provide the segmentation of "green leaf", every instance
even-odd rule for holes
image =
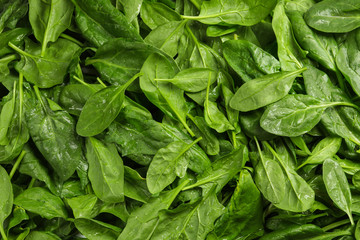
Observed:
[[[332,35],[322,34],[313,30],[308,26],[303,18],[302,14],[297,11],[288,11],[287,14],[291,22],[293,31],[296,39],[304,50],[308,51],[308,56],[315,60],[328,69],[333,71],[337,71],[335,61],[335,57],[337,53],[338,49],[337,43]]]
[[[339,106],[335,108],[333,107],[326,109],[321,119],[321,123],[331,134],[339,136],[343,138],[348,139],[360,145],[360,121],[357,120],[360,119],[360,112],[356,109],[350,107],[344,106]],[[307,71],[304,72],[304,81],[307,94],[320,99],[320,100],[328,102],[351,102],[348,96],[340,89],[334,85],[329,77],[323,72],[313,67],[309,67]]]
[[[132,169],[129,167],[125,166],[124,169],[125,176],[124,177],[124,194],[125,196],[138,201],[146,203],[150,199],[151,195],[149,191],[146,183],[146,179],[142,177],[141,176],[137,171]]]
[[[153,79],[164,78],[168,79],[173,78],[178,71],[177,67],[174,66],[174,64],[164,57],[158,54],[151,54],[145,62],[141,70],[144,75],[140,77],[140,86],[145,95],[150,101],[167,115],[172,118],[181,122],[191,135],[194,135],[187,125],[186,121],[187,107],[183,93],[184,91],[169,83],[157,82]],[[154,64],[157,67],[153,68]]]
[[[342,142],[342,138],[336,137],[326,137],[317,144],[313,150],[311,154],[298,168],[300,168],[307,164],[319,164],[323,163],[326,159],[331,158],[337,153],[340,147]]]
[[[75,120],[65,111],[59,111],[53,112],[49,107],[48,103],[45,98],[41,95],[40,91],[36,87],[36,96],[31,92],[27,91],[26,98],[26,118],[31,136],[37,148],[55,171],[55,172],[60,179],[64,181],[71,177],[83,157],[81,142],[75,131]]]
[[[117,150],[114,144],[105,145],[105,144],[95,138],[91,137],[86,140],[86,156],[88,160],[89,164],[89,179],[92,185],[93,190],[98,198],[105,202],[114,202],[112,203],[122,202],[124,199],[124,169],[123,162],[117,151]]]
[[[229,0],[213,0],[209,1],[204,1],[201,7],[200,15],[196,17],[192,17],[186,16],[186,18],[191,19],[197,20],[205,24],[214,25],[218,24],[221,25],[237,25],[250,26],[254,25],[259,22],[267,16],[271,11],[276,4],[275,0],[264,1],[238,0],[233,1]]]
[[[8,174],[4,168],[0,166],[0,188],[2,189],[2,193],[0,195],[0,230],[3,236],[4,229],[3,226],[5,219],[11,214],[13,206],[13,191],[11,182]]]
[[[271,133],[282,136],[295,137],[310,131],[321,119],[322,115],[326,108],[338,105],[347,104],[339,102],[329,103],[324,103],[317,99],[308,95],[294,94],[296,95],[289,95],[281,100],[269,106],[265,111],[261,118],[260,123],[262,128]]]
[[[156,81],[162,81],[169,82],[173,84],[179,88],[187,92],[198,92],[206,89],[207,84],[210,76],[211,79],[209,84],[213,84],[216,80],[216,73],[212,69],[206,68],[189,68],[179,72],[171,79],[153,79]]]
[[[112,84],[117,85],[123,85],[129,79],[139,72],[145,61],[152,53],[157,53],[164,54],[156,48],[150,45],[140,42],[136,42],[126,39],[119,38],[110,40],[101,46],[96,52],[95,56],[86,60],[86,65],[93,64],[100,74],[102,79]],[[132,86],[129,88],[133,90]]]
[[[144,40],[147,43],[163,51],[169,55],[169,56],[174,57],[178,52],[178,45],[180,38],[183,34],[185,25],[188,22],[185,20],[181,21],[172,21],[159,26],[149,33]]]
[[[355,30],[348,35],[345,42],[341,45],[339,51],[336,56],[336,63],[339,69],[351,86],[354,92],[360,97],[360,66],[357,61],[360,55],[360,48],[358,44],[360,37],[360,30]]]
[[[236,187],[224,214],[218,220],[215,225],[215,231],[218,238],[227,239],[235,239],[238,237],[244,237],[252,234],[256,234],[259,230],[263,228],[262,217],[262,207],[261,194],[254,183],[250,173],[246,170],[242,170]]]
[[[230,101],[230,107],[237,110],[245,112],[258,109],[262,107],[266,106],[279,100],[286,96],[290,90],[292,86],[295,79],[298,75],[306,70],[305,68],[290,72],[282,72],[270,74],[260,77],[245,83],[237,90],[233,97]]]
[[[142,74],[137,74],[121,86],[113,86],[107,87],[95,93],[89,97],[84,106],[80,114],[79,119],[76,126],[76,131],[79,135],[87,137],[96,135],[102,132],[113,122],[120,112],[125,98],[125,91],[128,86]]]
[[[76,197],[68,199],[67,198],[67,202],[71,208],[73,212],[74,217],[77,218],[88,218],[90,219],[96,217],[99,213],[100,209],[100,205],[97,197],[93,194],[86,194],[88,195],[83,195]]]
[[[41,46],[34,43],[30,40],[25,40],[25,52],[11,43],[10,46],[21,55],[21,61],[16,64],[15,68],[24,75],[25,79],[41,88],[49,88],[59,84],[63,83],[66,72],[72,59],[77,53],[80,48],[78,45],[68,40],[60,39],[54,43],[50,44],[43,56],[40,56],[41,52]]]
[[[75,226],[87,239],[92,240],[113,240],[117,239],[118,234],[120,233],[121,229],[106,223],[101,222],[96,220],[80,218],[74,220]]]
[[[35,187],[26,190],[18,195],[14,200],[14,204],[19,206],[30,212],[35,213],[47,219],[51,219],[53,218],[60,217],[66,219],[68,216],[65,206],[62,200],[58,197],[52,194],[44,188],[39,187]]]
[[[188,150],[200,140],[199,138],[190,144],[187,144],[181,141],[175,141],[171,143],[165,147],[160,149],[155,155],[151,163],[147,172],[146,180],[149,190],[152,194],[156,194],[160,192],[167,186],[173,182],[177,176],[181,178],[185,175],[189,162],[186,156]]]
[[[223,43],[223,53],[225,58],[228,63],[236,72],[242,79],[243,81],[247,82],[255,78],[258,78],[268,74],[272,74],[278,72],[280,68],[280,64],[278,60],[270,54],[254,44],[248,41],[244,40],[230,40]]]
[[[111,1],[105,0],[72,0],[76,8],[76,12],[75,19],[78,27],[86,39],[91,43],[97,47],[102,45],[109,40],[113,38],[126,38],[130,40],[140,41],[141,43],[142,40],[136,29],[128,22],[127,18],[111,4]]]
[[[145,0],[144,1],[140,10],[140,14],[141,18],[147,26],[153,30],[154,29],[166,23],[173,21],[180,21],[181,19],[180,15],[175,11],[161,2],[152,2]]]
[[[48,42],[55,42],[63,31],[65,31],[70,25],[74,7],[70,0],[52,0],[48,1],[34,0],[29,0],[29,20],[35,35],[36,39],[42,43],[41,52],[41,56],[44,58]]]
[[[359,18],[360,14],[358,10],[360,7],[360,3],[355,0],[345,0],[341,1],[331,0],[325,0],[316,4],[308,10],[305,14],[305,20],[309,26],[323,32],[331,32],[338,33],[349,32],[359,27],[360,27],[360,22]]]
[[[26,240],[58,240],[62,239],[60,238],[56,235],[55,234],[50,232],[36,231],[32,231],[26,238]]]
[[[348,182],[345,174],[343,170],[339,164],[335,161],[329,158],[324,161],[323,166],[323,177],[325,185],[327,192],[336,205],[348,215],[352,225],[354,225],[354,221],[351,212],[351,194]]]
[[[294,71],[300,69],[304,67],[304,61],[306,57],[305,53],[299,46],[295,39],[290,21],[286,15],[285,11],[284,2],[283,0],[280,0],[275,8],[274,13],[272,24],[276,37],[278,49],[278,55],[280,62],[282,71]]]

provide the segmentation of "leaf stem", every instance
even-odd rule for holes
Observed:
[[[39,88],[35,85],[33,88],[34,88],[35,92],[35,93],[43,108],[46,109],[46,107],[43,101]]]
[[[105,88],[107,87],[105,83],[98,77],[96,78],[99,83]]]
[[[23,109],[22,110],[23,106],[23,73],[20,72],[19,75],[19,128],[21,131],[22,123],[22,117],[23,113],[22,115]]]
[[[26,152],[24,149],[18,157],[14,165],[13,166],[11,171],[9,175],[10,180],[11,180],[16,171],[20,164],[22,160],[26,153]]]
[[[0,226],[0,232],[3,240],[8,240],[8,239],[6,235],[2,224]]]
[[[32,178],[27,188],[28,189],[32,188],[36,180],[36,178]]]
[[[350,223],[350,220],[348,219],[344,219],[346,220],[343,220],[333,223],[322,228],[323,231],[328,231],[330,230],[346,224]]]
[[[74,79],[85,86],[89,87],[90,88],[95,91],[97,90],[92,86],[79,78],[77,76],[73,76]]]
[[[65,39],[69,40],[78,45],[81,47],[82,47],[85,45],[76,39],[66,34],[62,33],[61,33],[60,37],[64,38]]]

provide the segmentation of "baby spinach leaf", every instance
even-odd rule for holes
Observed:
[[[265,109],[257,109],[259,110],[249,111],[251,112],[242,113],[239,118],[240,120],[241,128],[247,136],[251,137],[252,138],[256,137],[259,140],[269,140],[274,139],[276,135],[269,133],[263,129],[260,125],[260,120],[262,116]]]
[[[16,93],[16,89],[14,85],[14,89],[12,93],[13,94],[9,94],[10,99],[6,102],[4,104],[1,110],[0,121],[0,145],[7,145],[9,142],[7,135],[13,116],[15,109]]]
[[[233,176],[239,172],[247,160],[248,158],[248,150],[246,146],[242,145],[237,149],[233,150],[232,152],[221,157],[217,159],[201,174],[197,178],[197,182],[191,185],[184,188],[183,190],[187,190],[195,187],[202,186],[204,190],[209,190],[214,183],[216,183],[216,192],[219,192],[233,177]],[[207,184],[211,182],[213,184]]]
[[[0,167],[0,186],[2,190],[2,192],[0,195],[0,231],[2,236],[4,237],[4,229],[3,225],[6,218],[11,214],[13,206],[13,191],[9,176],[5,169],[2,167]]]
[[[183,205],[173,210],[164,211],[159,214],[159,223],[152,236],[151,239],[177,239],[180,237],[191,239],[204,239],[208,233],[212,230],[212,226],[214,222],[223,212],[223,206],[219,203],[214,190],[214,187],[202,200],[201,202],[197,202],[193,204]]]
[[[212,0],[203,2],[199,16],[195,17],[186,16],[185,18],[197,20],[205,24],[214,25],[218,24],[221,25],[236,25],[251,26],[259,22],[267,16],[275,6],[276,1],[272,0],[266,1],[260,1],[256,2],[247,0],[238,0],[234,1],[226,0]]]
[[[27,6],[27,2],[23,0],[9,0],[7,1],[5,0],[1,2],[0,11],[0,34],[4,29],[6,27],[14,28],[13,25],[17,25],[16,24],[20,17],[21,19],[26,13],[28,8]]]
[[[197,116],[195,117],[191,117],[191,121],[189,124],[190,128],[192,129],[195,134],[195,136],[203,138],[199,141],[199,145],[204,149],[207,154],[212,155],[217,155],[220,151],[220,145],[219,141],[211,128],[207,126],[205,119],[202,117]]]
[[[39,187],[35,187],[26,190],[18,195],[14,200],[14,204],[19,206],[30,212],[38,214],[46,219],[50,219],[54,218],[59,217],[66,219],[68,216],[65,206],[62,200],[58,197],[52,194],[44,188]]]
[[[82,218],[77,218],[79,219],[75,219],[74,223],[76,227],[83,235],[89,239],[94,240],[115,240],[120,232],[122,230],[119,228],[106,223],[95,220]],[[101,236],[99,236],[100,231],[101,232]]]
[[[15,66],[17,70],[23,74],[27,81],[31,82],[41,88],[49,88],[59,84],[63,83],[66,72],[72,59],[79,49],[78,45],[67,40],[63,39],[60,39],[49,46],[43,56],[40,56],[41,52],[41,46],[34,43],[30,40],[25,40],[25,52],[10,42],[10,46],[21,55],[21,61]]]
[[[246,112],[260,108],[275,102],[281,99],[287,95],[290,90],[295,79],[298,75],[306,70],[305,68],[297,70],[290,72],[282,72],[265,75],[245,83],[238,89],[230,101],[230,107],[237,110],[241,111]]]
[[[306,95],[297,94],[295,95],[289,95],[281,100],[270,105],[265,111],[260,121],[261,127],[267,131],[276,135],[294,137],[305,133],[311,130],[321,119],[322,115],[326,108],[339,105],[349,105],[345,102],[339,102],[325,103],[313,97]]]
[[[154,197],[150,199],[148,203],[146,203],[132,212],[124,229],[119,236],[117,240],[126,240],[131,236],[132,239],[137,240],[149,239],[156,228],[158,224],[159,220],[159,213],[161,210],[165,210],[169,208],[171,204],[182,189],[188,184],[189,180],[185,180],[179,184],[176,188],[169,191],[163,191],[158,197]]]
[[[206,92],[206,96],[204,104],[204,117],[206,122],[209,126],[210,127],[214,129],[219,133],[226,132],[224,131],[230,130],[234,130],[234,128],[230,123],[224,114],[219,110],[217,105],[216,102],[209,100],[209,95],[211,79],[211,73],[210,73],[208,78],[208,82]]]
[[[99,213],[100,209],[100,203],[97,197],[93,194],[88,194],[86,195],[82,195],[77,197],[71,198],[66,200],[73,212],[74,217],[77,218],[92,218],[96,217]]]
[[[41,153],[49,163],[57,175],[63,181],[68,179],[74,172],[83,156],[81,142],[75,131],[75,121],[66,111],[57,111],[55,112],[51,110],[46,99],[41,94],[38,88],[35,88],[36,98],[32,92],[28,92],[26,95],[26,118],[29,128],[30,134],[35,144]]]
[[[255,166],[255,174],[254,179],[257,186],[265,198],[271,202],[276,204],[281,202],[284,199],[286,186],[286,177],[277,161],[276,161],[267,153],[262,151],[258,142],[255,137],[255,139],[259,155],[258,156],[257,163]]]
[[[78,27],[83,34],[85,38],[97,47],[102,45],[109,40],[113,38],[127,38],[131,40],[139,41],[141,42],[142,40],[136,29],[128,22],[125,16],[112,5],[110,1],[106,0],[72,0],[76,8],[76,15],[75,19]]]
[[[50,232],[36,231],[32,231],[26,238],[26,240],[60,240],[60,238],[55,234]]]
[[[71,114],[78,116],[79,116],[86,102],[90,97],[92,95],[96,92],[103,88],[103,86],[94,84],[87,86],[80,84],[71,84],[64,87],[63,87],[60,93],[59,98],[59,103],[63,109],[64,109]]]
[[[335,39],[332,35],[324,34],[315,31],[308,27],[302,15],[297,11],[288,11],[287,14],[291,22],[293,31],[296,38],[299,43],[304,50],[308,51],[308,56],[312,58],[321,64],[328,69],[333,71],[337,71],[335,61],[335,57],[338,50],[338,46]]]
[[[169,83],[157,82],[153,79],[164,78],[173,78],[178,71],[178,69],[174,67],[174,64],[169,61],[164,57],[158,54],[151,54],[145,62],[141,70],[144,75],[140,77],[140,86],[147,98],[167,115],[172,118],[181,122],[187,130],[192,136],[194,135],[187,125],[186,120],[187,107],[183,93],[184,91]],[[155,64],[156,68],[152,68]]]
[[[307,182],[288,164],[286,162],[266,141],[264,144],[271,152],[280,164],[282,167],[287,177],[286,182],[286,186],[285,191],[288,196],[284,198],[278,203],[274,203],[274,205],[282,209],[294,212],[302,212],[310,209],[314,203],[315,196],[314,192]]]
[[[181,178],[184,177],[189,163],[186,157],[186,153],[193,145],[197,143],[200,139],[198,139],[191,143],[192,144],[187,144],[181,141],[175,141],[171,143],[165,147],[160,149],[155,155],[150,164],[149,168],[147,172],[146,180],[149,190],[152,194],[156,194],[160,192],[167,186],[173,182],[177,176]]]
[[[142,74],[137,74],[121,86],[113,86],[107,87],[95,93],[89,97],[84,106],[80,114],[79,119],[76,126],[76,130],[79,135],[88,137],[96,135],[102,132],[113,122],[120,112],[125,98],[125,89]]]
[[[153,30],[154,29],[166,23],[173,21],[179,21],[181,20],[181,16],[175,11],[166,5],[160,2],[151,2],[147,0],[144,0],[140,10],[140,15],[142,19],[147,26]]]
[[[250,173],[246,170],[242,170],[235,190],[231,198],[229,203],[226,207],[225,212],[218,220],[215,225],[215,231],[218,238],[229,239],[233,239],[237,237],[244,237],[256,232],[262,229],[262,204],[260,191],[259,191],[254,183]]]
[[[141,177],[139,173],[135,170],[131,169],[130,167],[124,166],[124,194],[125,196],[138,201],[146,203],[150,199],[151,195],[151,194],[148,189],[145,178]]]
[[[223,43],[223,53],[225,58],[227,62],[236,72],[242,79],[243,81],[247,82],[255,78],[258,78],[268,74],[279,72],[280,66],[279,61],[270,54],[254,44],[248,41],[244,40],[230,40]]]
[[[118,0],[122,5],[124,9],[124,13],[128,20],[128,22],[133,22],[136,18],[139,13],[142,6],[143,0],[130,1],[124,0]]]
[[[280,62],[281,66],[281,70],[286,71],[294,71],[304,67],[304,62],[306,55],[304,51],[300,47],[295,39],[290,21],[287,16],[285,12],[284,1],[280,0],[277,4],[275,8],[274,13],[272,24],[276,37],[277,41],[278,51],[278,55]]]
[[[360,22],[359,18],[360,14],[358,9],[360,8],[360,3],[355,0],[346,0],[342,1],[330,0],[325,0],[316,4],[309,9],[305,14],[305,20],[309,26],[323,32],[332,32],[336,33],[349,32],[359,27],[360,27]]]
[[[30,33],[31,30],[27,28],[16,28],[14,29],[9,31],[3,32],[5,33],[0,34],[0,56],[3,56],[7,54],[12,52],[12,50],[8,45],[9,42],[11,42],[15,45],[17,46],[21,44],[26,36]]]
[[[352,141],[360,145],[360,122],[356,120],[359,119],[358,116],[360,117],[360,112],[354,108],[343,106],[338,107],[334,108],[333,107],[326,109],[321,119],[322,125],[331,133]],[[351,102],[348,96],[340,89],[333,84],[328,76],[323,72],[313,67],[309,67],[307,71],[304,72],[304,81],[306,89],[307,94],[318,98],[323,101],[332,102],[342,101],[340,102]]]
[[[187,92],[198,92],[206,89],[206,88],[209,78],[211,78],[210,83],[211,84],[213,84],[216,80],[216,75],[214,70],[207,68],[189,68],[179,72],[171,79],[153,79],[156,81],[162,81],[169,82],[173,84],[183,90]]]
[[[351,194],[348,182],[345,174],[343,170],[339,164],[335,161],[329,158],[324,161],[323,166],[323,177],[326,189],[330,197],[339,208],[344,211],[348,215],[352,225],[354,225],[354,221],[351,212]]]
[[[116,39],[110,40],[101,46],[96,52],[95,56],[86,60],[86,65],[92,64],[100,72],[101,78],[112,84],[117,85],[122,85],[126,83],[127,79],[129,79],[139,72],[145,61],[151,54],[156,52],[160,53],[160,51],[150,45],[144,43],[131,41],[126,39],[118,38]]]
[[[63,31],[64,31],[70,26],[71,20],[72,15],[74,7],[70,0],[53,0],[49,1],[33,0],[29,0],[29,20],[35,35],[36,39],[42,43],[41,52],[41,56],[44,58],[48,42],[55,42]]]
[[[323,163],[323,161],[329,158],[332,158],[338,151],[341,145],[342,141],[342,139],[338,137],[326,137],[317,144],[313,150],[311,154],[298,168],[300,168],[306,165],[307,164],[319,164]]]
[[[89,164],[89,179],[92,185],[93,190],[98,198],[105,202],[114,202],[112,203],[122,202],[124,199],[124,169],[123,162],[117,151],[117,150],[114,144],[108,144],[108,146],[95,138],[91,137],[86,140],[86,156],[88,160]]]
[[[157,27],[157,28],[150,32],[144,40],[147,43],[163,51],[169,55],[169,56],[173,57],[177,54],[178,50],[178,45],[180,38],[183,34],[184,29],[186,22],[188,21],[185,20],[181,21],[173,21],[169,22]]]
[[[341,46],[337,55],[336,56],[336,63],[339,69],[346,79],[350,84],[354,92],[359,96],[360,94],[360,66],[357,60],[360,55],[360,48],[358,45],[360,38],[360,30],[356,30],[348,34],[345,42]]]

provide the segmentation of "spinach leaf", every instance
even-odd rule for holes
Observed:
[[[48,42],[55,42],[63,31],[64,31],[70,26],[71,20],[72,15],[74,7],[70,0],[52,0],[47,2],[39,0],[29,0],[29,20],[35,35],[36,39],[42,43],[41,52],[41,57],[44,57],[46,52]]]
[[[345,174],[340,165],[335,161],[329,158],[324,161],[323,166],[323,177],[326,189],[330,197],[339,208],[344,211],[348,215],[352,225],[354,225],[354,221],[351,212],[351,194],[348,182]]]
[[[278,55],[280,62],[281,70],[286,71],[294,71],[304,67],[304,62],[306,55],[304,51],[300,47],[294,37],[294,36],[290,20],[288,18],[285,12],[284,1],[279,1],[275,7],[272,25],[276,36],[278,49]]]
[[[151,2],[147,0],[144,0],[140,10],[140,15],[141,17],[144,22],[149,28],[154,29],[166,23],[173,21],[180,21],[181,19],[180,15],[175,11],[166,5],[160,2]]]
[[[341,145],[342,139],[338,137],[326,137],[317,144],[313,150],[311,154],[298,168],[300,168],[306,165],[307,164],[319,164],[323,163],[326,159],[331,158],[337,153]]]
[[[353,108],[344,106],[338,106],[340,107],[326,109],[321,119],[322,125],[331,133],[352,141],[358,144],[360,143],[360,124],[357,120],[360,115],[359,111]],[[328,76],[323,72],[313,67],[309,67],[307,71],[304,72],[304,81],[306,89],[307,94],[318,98],[323,101],[334,102],[340,101],[343,102],[351,102],[348,96],[340,89],[333,84]]]
[[[207,84],[210,77],[210,84],[213,84],[216,80],[216,76],[215,72],[211,69],[207,68],[189,68],[179,72],[171,79],[153,79],[156,81],[162,81],[169,82],[173,84],[179,88],[187,92],[198,92],[206,89]]]
[[[27,80],[41,88],[49,88],[59,84],[63,83],[66,72],[70,64],[71,59],[76,55],[79,49],[78,45],[67,40],[61,39],[52,44],[47,48],[45,53],[41,57],[41,47],[30,40],[25,40],[25,52],[11,43],[9,43],[10,47],[12,48],[21,55],[21,61],[16,64],[16,69],[24,75]]]
[[[112,203],[122,202],[124,199],[124,169],[123,162],[117,151],[117,150],[114,144],[105,145],[100,141],[95,138],[91,137],[86,140],[86,156],[89,162],[89,179],[92,185],[94,191],[98,198],[105,202],[114,202]]]
[[[360,67],[357,62],[356,58],[357,59],[360,53],[360,49],[358,44],[360,37],[360,30],[356,30],[348,34],[345,42],[341,46],[337,55],[336,56],[336,63],[339,69],[346,79],[350,84],[354,92],[359,96],[360,94]]]
[[[157,28],[150,32],[150,34],[143,40],[147,43],[161,50],[162,50],[170,56],[173,57],[177,54],[178,50],[178,45],[180,38],[183,34],[184,29],[185,25],[188,22],[185,20],[183,21],[173,21],[169,22],[157,27]]]
[[[30,212],[38,214],[46,219],[50,219],[54,218],[59,217],[66,219],[68,216],[65,206],[62,200],[58,197],[52,194],[44,188],[39,187],[35,187],[26,190],[18,195],[14,200],[14,204],[21,207]]]
[[[192,136],[194,135],[191,130],[188,126],[186,122],[187,105],[182,90],[173,85],[169,83],[157,82],[153,79],[164,78],[173,78],[178,71],[178,70],[173,63],[169,61],[164,57],[158,54],[151,54],[145,62],[141,70],[144,75],[140,77],[140,86],[147,98],[167,115],[172,118],[181,122],[187,130]],[[157,68],[152,68],[154,64]]]
[[[199,16],[195,17],[186,16],[185,18],[197,20],[205,24],[214,25],[218,24],[221,25],[237,25],[250,26],[255,24],[259,22],[267,16],[272,10],[276,3],[274,0],[253,2],[254,1],[242,0],[231,1],[227,0],[212,0],[203,2]]]
[[[125,89],[142,74],[138,74],[134,76],[123,85],[121,86],[115,86],[107,87],[91,95],[84,105],[79,117],[79,119],[76,126],[76,130],[79,135],[88,137],[96,135],[104,131],[115,119],[120,112],[125,98]]]
[[[0,196],[0,210],[1,208],[0,215],[0,232],[3,239],[7,239],[6,238],[4,230],[4,222],[7,217],[11,214],[13,205],[13,191],[9,176],[5,169],[2,167],[0,167],[0,185],[2,190],[2,194]]]
[[[237,110],[244,112],[255,110],[268,105],[277,101],[281,99],[287,95],[291,88],[295,79],[298,75],[306,70],[304,67],[303,69],[297,70],[290,72],[282,72],[265,75],[247,82],[240,87],[236,92],[230,101],[230,107]]]
[[[67,112],[59,110],[55,112],[51,110],[46,99],[42,95],[39,89],[35,87],[35,94],[29,91],[26,95],[26,119],[28,124],[31,137],[39,150],[54,170],[58,177],[63,181],[72,176],[83,156],[81,142],[75,131],[75,121]]]
[[[246,170],[241,170],[235,191],[231,198],[229,203],[226,207],[225,212],[215,224],[215,231],[218,238],[231,239],[238,237],[244,237],[252,234],[256,234],[262,227],[262,207],[261,194],[254,183],[250,173]]]
[[[304,50],[308,51],[308,56],[312,58],[321,64],[328,69],[333,71],[337,71],[335,61],[335,57],[338,51],[338,46],[335,39],[332,35],[324,34],[315,31],[308,27],[302,15],[297,11],[288,11],[287,14],[291,22],[293,31],[297,41]]]
[[[127,20],[125,16],[112,5],[110,1],[106,0],[72,0],[76,8],[76,12],[75,19],[78,27],[86,39],[90,42],[97,47],[102,45],[109,40],[113,38],[127,38],[131,40],[140,41],[141,43],[142,39],[136,30]]]
[[[354,106],[350,103],[344,102],[332,102],[326,103],[308,95],[295,94],[297,95],[289,95],[281,100],[269,106],[265,111],[261,118],[260,123],[262,128],[271,133],[283,136],[295,137],[310,131],[316,124],[320,122],[322,115],[326,108],[339,105]]]
[[[305,14],[305,20],[309,26],[323,32],[332,32],[336,33],[349,32],[359,27],[360,26],[359,15],[360,14],[358,10],[360,6],[360,3],[355,0],[346,0],[342,1],[330,0],[325,0],[318,3],[311,7]]]
[[[75,219],[74,223],[77,229],[85,236],[89,239],[96,240],[104,239],[105,240],[115,240],[120,232],[122,230],[119,228],[106,223],[95,220],[80,218],[79,219]],[[101,232],[101,236],[99,236],[99,232]]]
[[[192,146],[202,139],[200,138],[189,144],[179,141],[175,141],[171,143],[165,147],[160,149],[155,155],[150,164],[149,168],[147,172],[146,180],[150,193],[155,194],[161,192],[165,187],[173,182],[177,176],[181,178],[185,176],[187,168],[189,163],[186,157],[187,152]]]
[[[247,82],[255,78],[258,78],[268,74],[279,72],[280,66],[279,61],[270,54],[254,44],[248,41],[244,40],[230,40],[223,43],[223,53],[225,58],[228,63],[236,72],[242,79],[243,81]]]
[[[86,60],[86,64],[88,65],[92,64],[100,73],[102,78],[108,82],[115,85],[122,85],[126,83],[127,79],[129,79],[139,72],[145,61],[152,53],[158,53],[162,54],[159,50],[155,48],[150,45],[140,42],[136,42],[127,40],[127,39],[118,38],[116,39],[110,40],[101,46],[96,52],[95,56]],[[133,59],[130,61],[127,59]]]

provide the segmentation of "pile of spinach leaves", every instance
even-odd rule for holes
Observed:
[[[223,240],[338,239],[347,240],[360,238],[360,0],[69,0],[0,0],[0,235],[3,240],[34,240],[79,239],[102,240],[166,240],[177,239],[200,240]]]

